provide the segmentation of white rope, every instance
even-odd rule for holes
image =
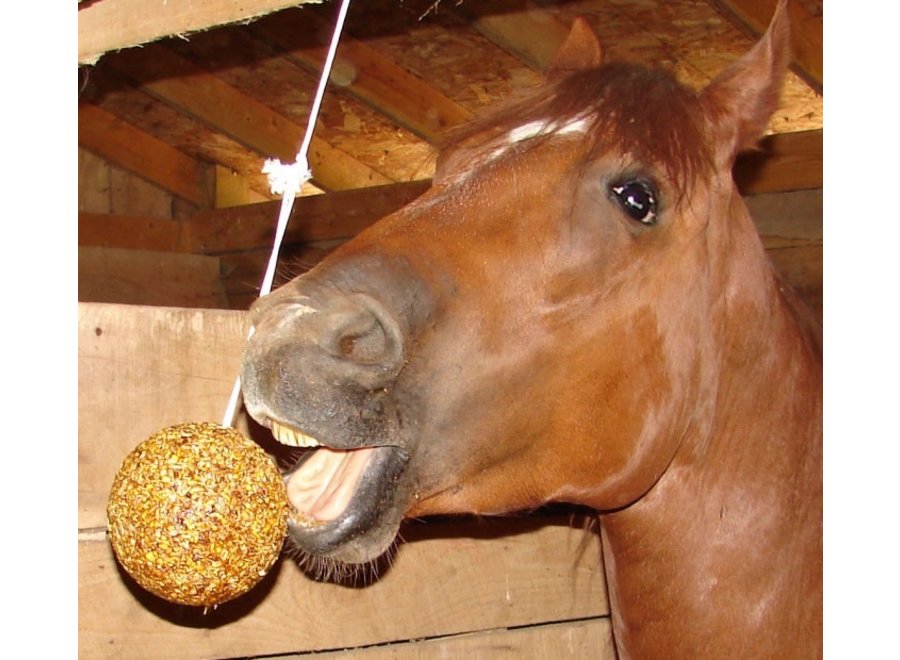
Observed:
[[[303,184],[311,179],[312,175],[308,162],[308,152],[341,35],[349,6],[351,0],[342,0],[335,27],[311,110],[304,138],[293,163],[286,164],[277,159],[266,159],[261,172],[267,174],[271,191],[275,194],[281,194],[282,198],[273,246],[260,290],[260,298],[270,293],[274,279],[278,256],[295,199]],[[233,426],[238,408],[241,390],[240,376],[235,381],[223,419],[222,426]],[[251,326],[247,339],[253,336],[255,328]]]

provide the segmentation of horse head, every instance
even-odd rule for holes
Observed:
[[[803,432],[817,405],[773,399],[781,377],[785,387],[815,388],[816,345],[795,319],[795,303],[770,266],[730,173],[735,156],[758,140],[774,110],[789,57],[786,12],[781,4],[766,35],[700,92],[685,88],[666,72],[629,64],[603,63],[600,43],[584,21],[576,21],[541,89],[458,132],[439,158],[432,187],[413,203],[384,218],[328,256],[317,267],[258,301],[241,371],[247,411],[284,443],[309,448],[286,480],[295,512],[289,536],[302,551],[348,563],[372,561],[392,545],[403,518],[450,513],[502,514],[560,501],[588,506],[604,514],[604,543],[613,601],[619,642],[630,642],[635,622],[653,611],[635,612],[632,596],[643,584],[637,560],[652,555],[650,537],[676,535],[680,525],[695,545],[673,543],[661,550],[659,581],[676,571],[696,544],[715,537],[727,508],[730,538],[746,541],[755,509],[740,498],[759,495],[763,506],[776,507],[774,481],[816,458],[782,437]],[[644,547],[628,535],[639,522],[650,527]],[[788,514],[784,525],[815,523],[815,503],[800,521]],[[777,445],[748,454],[768,434]],[[782,523],[755,531],[765,538],[783,528]]]

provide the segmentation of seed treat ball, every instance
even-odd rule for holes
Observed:
[[[268,572],[279,555],[286,533],[289,506],[282,478],[273,460],[256,444],[234,429],[211,423],[188,423],[165,428],[139,444],[126,458],[114,479],[107,510],[109,535],[116,557],[129,574],[145,589],[171,602],[206,607],[218,605],[248,591]]]

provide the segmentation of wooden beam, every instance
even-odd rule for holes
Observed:
[[[821,0],[810,0],[805,2],[795,1],[788,3],[788,14],[791,25],[791,44],[794,57],[793,68],[815,91],[821,94],[823,90],[823,8]],[[709,0],[711,4],[736,25],[755,39],[764,33],[773,15],[777,0]]]
[[[95,302],[192,308],[225,308],[229,306],[221,279],[221,265],[218,257],[157,251],[93,247],[78,247],[78,301],[83,302]]]
[[[78,65],[93,64],[106,52],[148,43],[167,36],[186,34],[233,22],[243,21],[285,8],[318,0],[192,0],[188,2],[158,0],[154,2],[145,0],[100,0],[93,2],[78,2]]]
[[[338,652],[328,651],[306,655],[285,656],[283,660],[394,660],[422,660],[426,658],[476,658],[480,660],[508,660],[512,658],[538,658],[558,660],[581,660],[588,658],[595,660],[617,660],[610,619],[605,616],[584,620],[545,624],[513,629],[496,629],[451,636],[386,644]]]
[[[265,157],[273,157],[292,163],[305,133],[306,129],[160,44],[153,44],[138,51],[125,51],[107,59],[106,63],[130,79],[146,92],[163,102],[207,124]],[[313,174],[313,180],[327,190],[344,190],[391,183],[390,179],[323,140],[313,136],[308,158]]]
[[[747,194],[821,188],[823,184],[823,134],[821,129],[792,133],[773,134],[761,140],[758,150],[741,155],[737,160],[734,170],[735,179],[742,193]]]
[[[166,143],[125,122],[99,106],[80,101],[78,107],[78,136],[79,144],[114,164],[132,172],[171,193],[202,207],[209,207],[211,197],[206,175],[206,166]]]
[[[135,217],[83,212],[79,212],[78,221],[78,245],[86,247],[101,247],[170,252],[184,252],[182,245],[183,221],[144,217]]]
[[[402,542],[389,567],[374,584],[352,588],[309,578],[289,559],[281,560],[253,591],[204,614],[202,609],[171,605],[147,593],[121,573],[105,539],[78,542],[78,593],[79,657],[99,660],[132,657],[145,659],[261,657],[344,649],[344,658],[357,657],[353,651],[401,640],[419,640],[501,629],[521,629],[539,624],[609,617],[597,534],[570,527],[566,517],[547,520],[518,518],[452,522],[436,520],[401,527]],[[553,648],[545,658],[612,658],[608,636],[601,648],[584,655],[566,655]],[[147,345],[162,354],[173,349],[152,338]],[[146,391],[147,385],[139,381],[124,386]],[[518,657],[513,653],[493,656],[477,653],[473,657]],[[108,448],[99,447],[85,458],[95,458]],[[163,323],[174,322],[159,319],[151,327],[161,332]],[[427,653],[408,657],[435,657]]]
[[[340,43],[330,82],[432,144],[438,143],[441,132],[467,121],[473,114],[434,88],[363,43],[344,35]],[[276,44],[285,51],[290,59],[312,73],[319,75],[328,45],[320,36],[330,34],[331,26],[311,11],[286,11],[254,23],[250,29],[266,40]]]
[[[296,199],[284,238],[285,243],[318,241],[350,238],[377,220],[409,203],[430,187],[430,181],[417,181],[374,188],[345,191],[324,195],[300,197]],[[184,249],[194,253],[217,254],[263,247],[271,247],[280,202],[266,202],[247,206],[197,213],[187,222]]]
[[[217,164],[214,169],[214,208],[224,208],[268,201],[268,199],[251,188],[248,178],[240,175],[230,169]]]

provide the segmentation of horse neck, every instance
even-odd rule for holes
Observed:
[[[616,634],[622,656],[628,657],[636,644],[654,644],[647,626],[651,624],[660,644],[669,644],[669,657],[678,657],[671,640],[682,639],[686,658],[696,651],[701,640],[687,640],[680,622],[695,617],[691,630],[708,630],[705,644],[716,638],[719,652],[740,634],[727,630],[746,624],[745,639],[758,634],[781,636],[789,646],[797,625],[814,630],[822,621],[796,622],[797,592],[821,599],[821,355],[817,338],[809,332],[810,321],[796,318],[796,302],[768,265],[751,220],[742,203],[732,206],[732,224],[720,239],[729,244],[716,267],[727,268],[725,293],[717,302],[715,371],[717,381],[709,393],[710,400],[690,426],[668,470],[642,499],[625,509],[602,517],[603,544]],[[777,612],[794,626],[772,631]],[[780,585],[783,595],[772,594],[773,580]],[[782,602],[791,592],[795,601]]]

